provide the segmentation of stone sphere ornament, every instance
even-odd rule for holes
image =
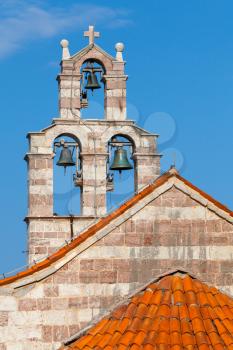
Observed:
[[[63,48],[67,48],[69,45],[69,41],[66,39],[62,39],[60,43],[61,47]]]
[[[122,62],[123,61],[123,57],[122,53],[124,50],[124,44],[122,43],[118,43],[115,45],[116,53],[116,58],[117,60]]]
[[[120,42],[118,43],[116,43],[115,48],[117,52],[123,52],[124,50],[124,44]]]
[[[60,44],[62,48],[62,59],[68,59],[70,58],[69,47],[68,49],[69,43],[69,41],[65,39],[62,39],[60,43]]]

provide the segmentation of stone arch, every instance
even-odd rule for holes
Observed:
[[[79,137],[73,133],[67,132],[64,132],[60,133],[57,135],[53,137],[52,144],[52,146],[54,142],[57,138],[61,137],[65,136],[63,137],[68,137],[74,139],[76,143],[77,143],[81,153],[82,151],[82,143]]]
[[[120,129],[110,128],[105,131],[101,136],[103,144],[104,142],[107,148],[107,146],[108,141],[114,136],[119,135],[129,139],[132,143],[134,148],[134,152],[136,152],[140,149],[141,145],[140,142],[140,138],[139,136],[132,127],[124,126]]]
[[[99,64],[103,69],[103,74],[106,74],[106,68],[102,61],[98,59],[94,58],[89,58],[91,59],[85,59],[83,62],[80,66],[80,71],[82,67],[86,62],[91,62]],[[81,74],[81,71],[80,72]]]
[[[90,131],[88,128],[83,128],[83,126],[78,124],[74,125],[73,124],[69,125],[66,125],[65,128],[66,131],[64,133],[64,125],[57,124],[52,126],[52,128],[48,129],[45,131],[45,135],[43,135],[43,140],[42,144],[52,148],[55,139],[62,135],[66,135],[71,137],[75,139],[80,146],[80,149],[83,151],[86,147],[90,146],[88,144],[88,138],[87,136]]]
[[[80,72],[80,70],[85,61],[91,60],[95,60],[95,61],[100,63],[104,68],[105,74],[107,74],[111,71],[113,70],[113,63],[111,58],[107,55],[98,50],[94,47],[93,49],[84,54],[80,57],[77,59],[74,58],[74,69],[76,72]]]
[[[133,151],[137,150],[136,149],[136,145],[134,139],[134,138],[129,135],[125,133],[119,132],[121,133],[115,133],[112,137],[116,136],[117,138],[117,136],[125,138],[129,140],[132,144]]]

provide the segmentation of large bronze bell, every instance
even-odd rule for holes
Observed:
[[[62,151],[61,151],[59,159],[57,163],[56,162],[57,166],[63,166],[64,168],[72,166],[75,166],[75,163],[72,157],[72,155],[71,151],[68,147],[64,145]]]
[[[128,170],[133,169],[133,167],[130,163],[127,157],[127,151],[121,147],[118,147],[117,150],[115,150],[113,163],[112,164],[110,168],[110,170],[117,170],[121,173],[122,170]]]
[[[88,75],[87,79],[87,83],[85,87],[85,89],[91,89],[93,92],[93,90],[101,88],[101,87],[96,76],[94,72],[90,72]]]

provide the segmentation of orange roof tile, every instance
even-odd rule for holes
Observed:
[[[72,340],[62,347],[63,350],[67,349],[86,350],[96,349],[101,350],[125,349],[138,350],[144,349],[179,350],[208,350],[233,349],[233,314],[227,306],[232,306],[233,299],[223,294],[216,289],[210,287],[187,274],[178,272],[161,278],[155,283],[149,285],[135,296],[128,300],[128,305],[119,306],[112,312],[93,327],[88,329],[85,334],[78,334],[76,340]],[[190,305],[190,294],[191,292],[196,296],[191,300],[194,302]],[[133,304],[134,312],[127,311]],[[163,303],[163,296],[166,295],[166,304]],[[182,293],[182,297],[175,295]],[[169,286],[169,290],[164,288]]]
[[[25,270],[14,275],[0,280],[0,286],[6,285],[14,282],[22,278],[27,277],[39,271],[48,267],[63,257],[93,235],[98,231],[103,228],[126,211],[132,207],[140,200],[144,198],[158,188],[167,182],[170,178],[175,177],[191,188],[197,192],[202,196],[219,208],[227,213],[231,216],[233,216],[233,212],[225,206],[207,194],[179,175],[178,172],[169,171],[158,178],[151,184],[135,195],[130,199],[118,208],[107,216],[101,219],[64,247],[61,248],[50,256],[42,261],[30,267]],[[183,285],[185,290],[190,287],[187,281],[187,285]],[[165,288],[171,287],[166,285],[168,283],[164,280]],[[179,286],[176,287],[179,289]]]

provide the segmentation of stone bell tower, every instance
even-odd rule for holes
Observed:
[[[74,55],[70,55],[67,39],[61,41],[62,51],[61,71],[57,78],[59,87],[59,116],[53,120],[51,125],[38,132],[32,132],[28,134],[29,148],[26,158],[28,165],[28,215],[26,219],[28,226],[28,240],[29,262],[43,258],[51,254],[87,226],[102,216],[106,214],[106,195],[108,188],[107,163],[109,155],[109,141],[114,139],[118,135],[125,137],[129,140],[132,146],[132,158],[134,162],[135,184],[135,191],[139,190],[154,180],[160,173],[160,156],[157,152],[156,143],[157,135],[152,134],[137,126],[133,120],[127,118],[126,99],[126,86],[127,76],[125,72],[125,62],[123,58],[124,45],[121,43],[115,44],[116,56],[112,56],[95,44],[94,40],[99,37],[100,33],[94,31],[94,27],[89,25],[89,30],[83,34],[89,38],[89,44]],[[54,215],[53,192],[54,141],[62,135],[72,137],[75,141],[80,167],[74,185],[80,186],[81,198],[81,216],[62,216]],[[84,76],[93,73],[100,74],[101,81],[104,92],[104,108],[105,112],[104,119],[96,119],[82,120],[82,108],[88,108],[88,97],[84,87]]]

